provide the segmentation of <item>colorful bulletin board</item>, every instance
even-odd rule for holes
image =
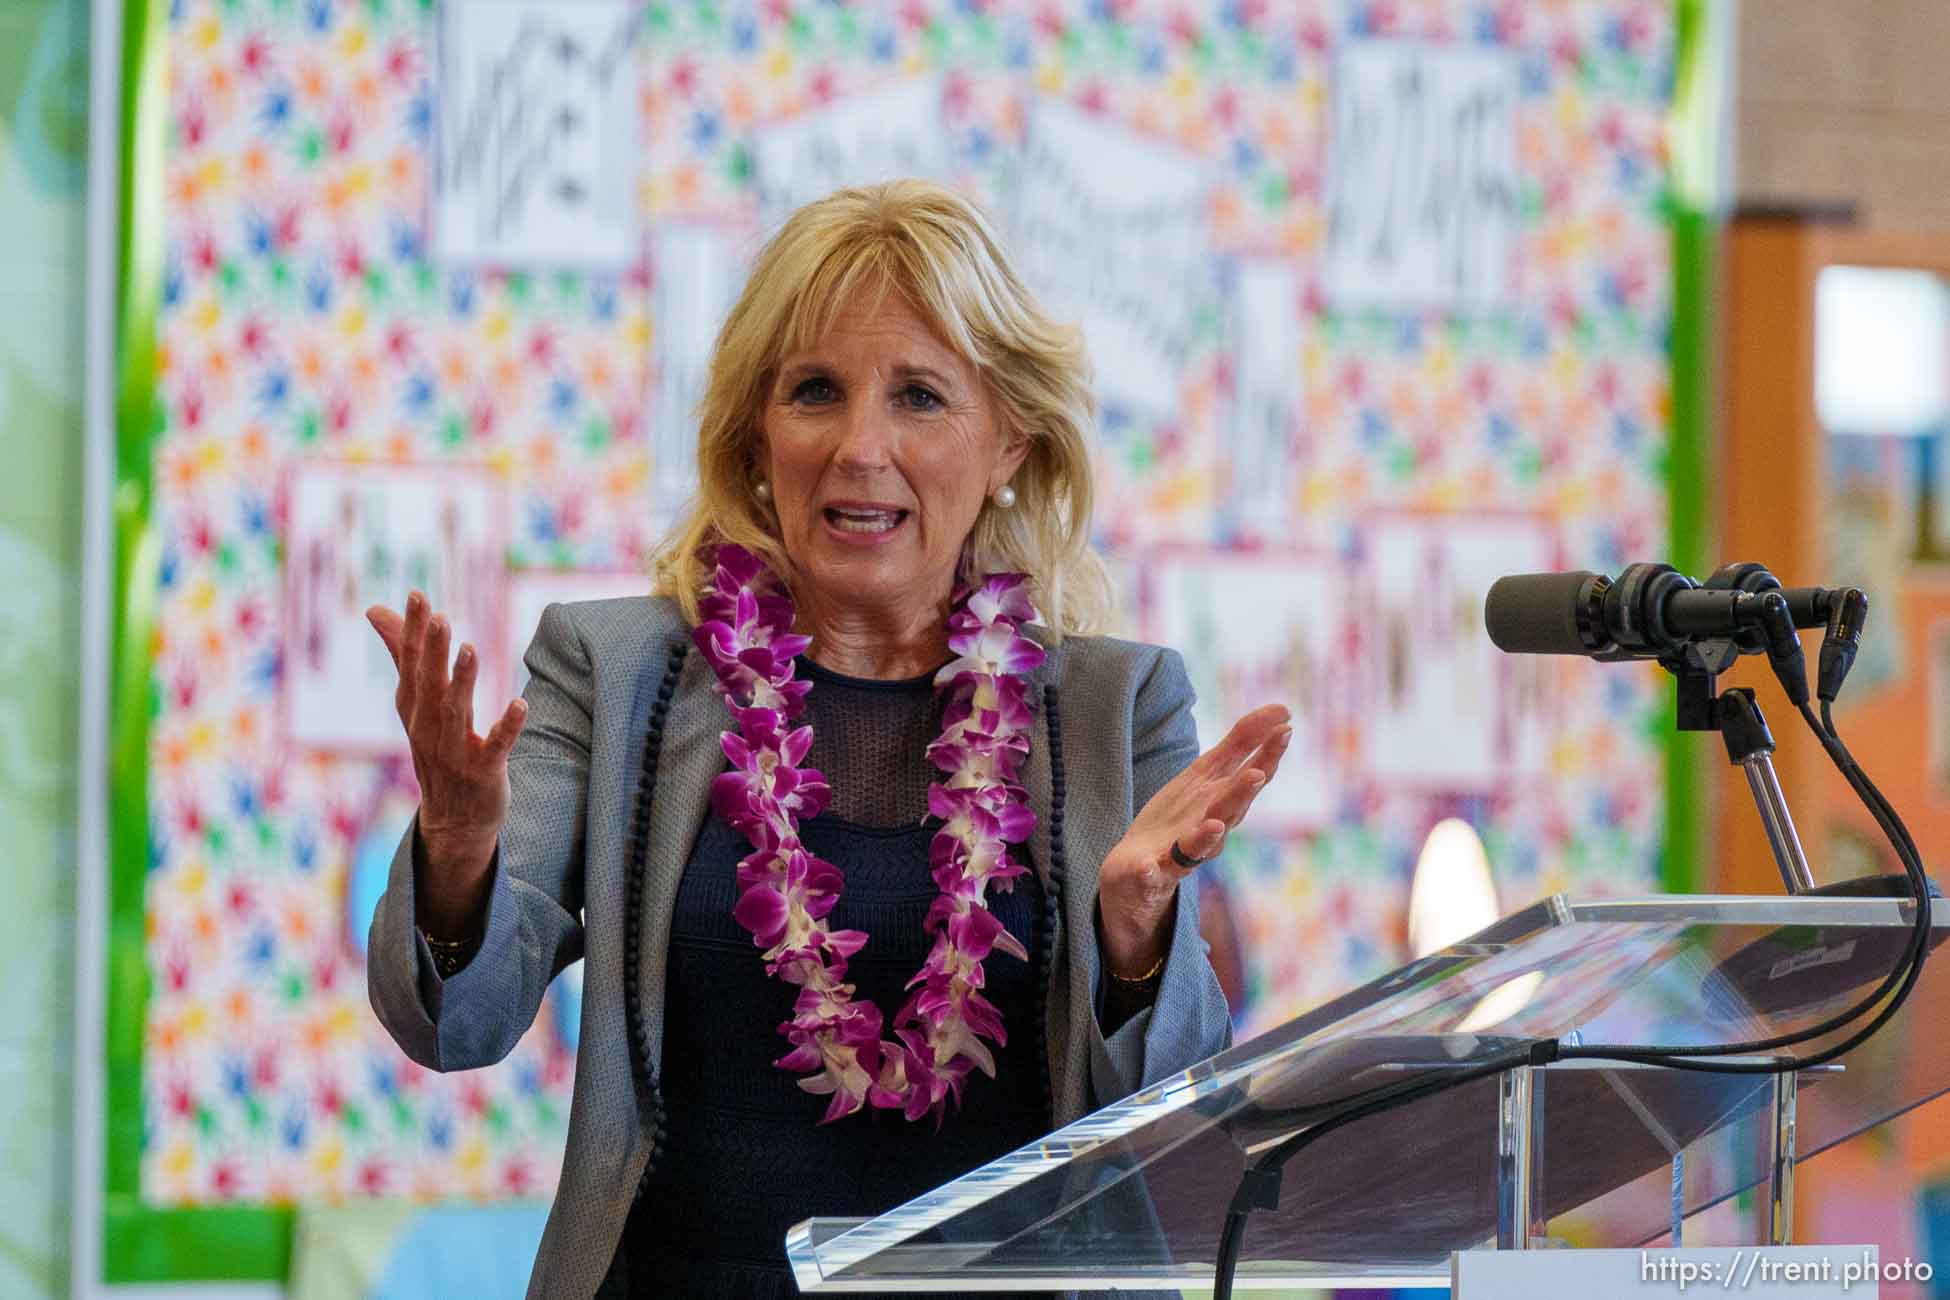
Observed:
[[[1665,550],[1672,415],[1673,256],[1666,133],[1677,62],[1673,5],[1649,0],[959,3],[671,3],[661,0],[147,0],[130,13],[133,95],[127,185],[137,236],[125,261],[121,681],[107,1255],[111,1280],[277,1275],[291,1205],[547,1195],[557,1172],[572,1075],[576,995],[571,974],[507,1063],[443,1077],[405,1061],[366,1007],[363,924],[415,795],[391,710],[391,667],[359,611],[421,585],[484,653],[479,715],[518,687],[520,654],[546,601],[642,590],[645,555],[691,486],[692,409],[713,332],[759,241],[791,209],[841,183],[920,173],[958,185],[988,206],[1047,303],[1085,327],[1099,379],[1099,531],[1124,587],[1125,630],[1185,651],[1207,738],[1268,697],[1295,708],[1300,738],[1260,815],[1204,878],[1207,918],[1242,1033],[1271,1025],[1403,958],[1408,869],[1431,823],[1458,814],[1482,830],[1507,908],[1552,890],[1643,890],[1658,876],[1664,822],[1663,687],[1649,675],[1497,656],[1479,631],[1482,591],[1498,573],[1577,565],[1606,570]]]

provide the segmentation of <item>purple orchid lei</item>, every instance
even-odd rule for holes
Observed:
[[[735,919],[752,934],[770,974],[799,987],[793,1018],[779,1027],[793,1048],[774,1065],[803,1073],[801,1089],[831,1098],[821,1124],[847,1116],[865,1105],[900,1110],[910,1122],[932,1112],[939,1123],[973,1068],[994,1077],[995,1060],[983,1040],[1007,1044],[999,1010],[983,996],[983,960],[997,950],[1027,961],[1028,953],[985,905],[989,885],[1008,891],[1027,869],[1011,857],[1007,846],[1027,840],[1037,820],[1018,778],[1032,719],[1023,675],[1044,661],[1044,650],[1019,630],[1032,615],[1025,574],[996,574],[958,591],[948,623],[950,649],[959,656],[936,674],[935,687],[949,691],[942,732],[926,753],[945,778],[929,787],[929,812],[943,823],[930,844],[930,866],[939,894],[923,923],[934,944],[895,1019],[892,1040],[884,1039],[882,1012],[845,981],[848,960],[869,941],[862,930],[828,930],[824,923],[842,894],[843,873],[802,846],[798,823],[823,811],[832,794],[820,771],[800,766],[812,742],[811,726],[788,727],[802,713],[810,682],[795,680],[795,659],[811,641],[792,632],[795,607],[759,558],[740,546],[719,546],[714,577],[702,595],[694,642],[711,666],[736,725],[720,736],[731,769],[713,780],[713,809],[750,840],[754,851],[738,863]]]

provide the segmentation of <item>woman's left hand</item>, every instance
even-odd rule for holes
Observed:
[[[1275,773],[1292,735],[1287,708],[1273,703],[1243,715],[1224,738],[1162,787],[1137,815],[1125,836],[1106,858],[1099,876],[1098,921],[1106,965],[1112,973],[1137,979],[1153,968],[1167,951],[1178,886],[1192,871],[1173,858],[1172,845],[1195,864],[1219,855],[1228,832],[1242,820],[1253,801]]]

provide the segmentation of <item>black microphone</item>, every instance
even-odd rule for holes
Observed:
[[[1496,580],[1485,599],[1485,625],[1493,643],[1508,653],[1585,655],[1610,659],[1663,658],[1679,653],[1691,642],[1720,639],[1736,640],[1745,652],[1766,652],[1782,627],[1827,627],[1835,593],[1825,588],[1785,589],[1757,566],[1728,566],[1705,587],[1664,564],[1633,564],[1615,579],[1588,571],[1511,575]],[[1785,621],[1776,602],[1785,605]]]
[[[1587,571],[1511,575],[1498,578],[1489,589],[1484,606],[1485,624],[1492,642],[1506,653],[1587,655],[1601,653],[1613,644],[1603,620],[1603,602],[1612,585],[1610,577]]]

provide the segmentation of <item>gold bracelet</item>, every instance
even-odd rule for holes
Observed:
[[[461,940],[449,940],[437,938],[422,928],[418,931],[430,950],[436,972],[443,980],[450,978],[464,968],[480,944],[480,937]]]
[[[1107,972],[1115,983],[1128,986],[1141,986],[1151,984],[1159,978],[1165,962],[1165,956],[1161,955],[1149,970],[1140,976],[1132,977],[1123,976],[1106,967]]]

